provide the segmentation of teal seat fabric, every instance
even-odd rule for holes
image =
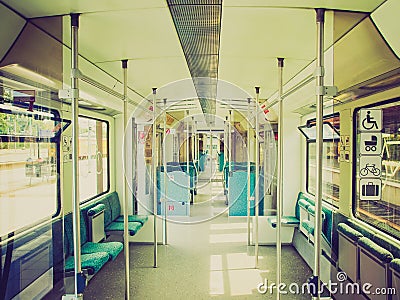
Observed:
[[[148,218],[148,216],[144,215],[128,215],[128,222],[138,222],[142,224],[143,225],[147,222]],[[123,222],[123,216],[120,216],[114,221],[119,222]]]
[[[86,254],[81,255],[81,268],[87,270],[89,275],[92,275],[97,273],[104,265],[109,259],[109,257],[108,253],[104,252],[96,252],[98,253]],[[70,256],[66,259],[65,264],[65,271],[67,272],[74,271],[74,256]]]
[[[394,259],[391,261],[389,267],[390,265],[390,269],[391,268],[397,272],[400,273],[400,259],[396,258],[397,259]]]
[[[361,226],[352,220],[350,219],[349,218],[346,222],[348,225],[354,229],[359,232],[365,237],[372,239],[372,237],[376,234],[370,230],[366,228]]]
[[[366,237],[363,237],[359,239],[358,244],[360,247],[365,249],[375,257],[383,263],[388,263],[392,261],[393,259],[393,255],[387,250],[378,245],[374,242]]]
[[[114,231],[123,232],[124,230],[124,223],[122,222],[112,222],[112,223],[108,225],[105,229],[106,232],[116,232]],[[130,222],[129,221],[128,226],[129,235],[133,236],[142,228],[142,224],[138,222]]]
[[[106,228],[113,222],[123,222],[123,215],[121,215],[121,205],[119,199],[118,193],[114,191],[114,192],[108,194],[101,198],[95,202],[88,205],[83,206],[81,210],[84,218],[87,223],[87,216],[92,216],[104,209],[104,227]],[[127,217],[129,222],[139,222],[143,225],[148,220],[148,216],[131,215]]]
[[[357,242],[363,235],[359,232],[344,223],[339,223],[337,229],[338,227],[338,231],[340,232],[351,240]]]
[[[104,225],[105,227],[109,225],[113,220],[112,217],[112,213],[110,205],[108,199],[109,196],[107,194],[105,197],[100,199],[97,203],[98,205],[99,203],[105,205],[104,218]]]
[[[248,176],[247,171],[236,171],[231,174],[232,175],[229,179],[228,197],[229,209],[229,216],[247,216],[247,190]],[[253,216],[255,215],[254,191],[255,185],[255,172],[250,173],[250,196],[254,200],[250,200],[250,215]],[[259,210],[261,216],[262,210]]]
[[[81,253],[84,254],[89,254],[101,252],[105,252],[109,255],[109,259],[114,260],[123,249],[123,244],[120,242],[112,242],[100,243],[88,242],[81,246]]]
[[[308,213],[313,216],[315,216],[316,208],[314,205],[309,205],[307,209]],[[325,215],[324,211],[321,212],[322,217],[323,221],[325,219]]]
[[[118,217],[121,215],[121,207],[118,195],[116,192],[114,192],[108,195],[108,199],[111,211],[111,220],[113,221]]]
[[[218,155],[218,158],[219,172],[222,172],[223,171],[223,167],[225,163],[224,160],[224,152],[220,152]]]
[[[383,248],[387,249],[394,257],[395,258],[400,258],[400,245],[392,241],[381,235],[374,235],[371,240]]]
[[[302,224],[303,227],[309,234],[314,235],[314,225],[311,221],[307,220],[303,221]]]

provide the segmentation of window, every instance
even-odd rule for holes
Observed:
[[[107,192],[109,188],[109,163],[108,140],[109,135],[108,130],[108,123],[104,121],[85,117],[79,117],[79,185],[80,201],[82,202],[90,199]]]
[[[15,232],[51,217],[58,213],[59,206],[59,138],[61,132],[62,124],[55,114],[46,110],[29,112],[26,108],[20,108],[5,104],[0,104],[0,228],[0,238],[11,232]],[[35,206],[34,210],[30,209]]]
[[[400,172],[400,121],[399,117],[400,111],[400,103],[397,99],[397,102],[384,103],[369,108],[374,110],[379,109],[382,117],[381,127],[382,129],[378,134],[374,134],[378,139],[368,137],[367,141],[363,136],[363,132],[358,129],[361,116],[361,109],[355,110],[355,117],[356,121],[354,124],[356,151],[354,151],[354,179],[354,199],[353,212],[356,217],[398,238],[400,237]],[[370,143],[371,141],[378,146],[378,152],[376,156],[379,162],[373,164],[374,169],[371,169],[372,163],[368,163],[366,167],[365,150],[361,147],[372,149]],[[365,185],[375,185],[376,197],[365,193],[367,188]],[[361,198],[360,195],[360,185],[364,192],[361,191]],[[360,163],[362,166],[360,171]],[[381,138],[379,134],[381,131]]]
[[[322,197],[324,201],[338,207],[339,199],[340,169],[339,168],[339,130],[340,122],[339,115],[336,114],[324,117],[323,138],[323,155],[322,162],[323,166],[322,175]],[[316,182],[315,178],[316,172],[316,132],[315,119],[311,120],[308,120],[307,125],[299,127],[300,131],[307,137],[307,150],[306,173],[307,174],[306,187],[308,193],[315,195],[315,190]]]

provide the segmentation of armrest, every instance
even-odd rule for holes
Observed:
[[[87,211],[87,215],[90,216],[94,216],[104,211],[105,209],[105,205],[100,203],[95,206],[91,208]]]

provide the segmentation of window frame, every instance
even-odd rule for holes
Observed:
[[[60,152],[61,146],[61,136],[64,131],[71,123],[71,121],[66,119],[61,118],[58,109],[50,108],[38,105],[33,105],[33,111],[31,114],[35,119],[38,118],[39,114],[35,114],[35,111],[41,110],[39,111],[53,114],[53,117],[50,117],[50,120],[59,122],[64,124],[54,137],[50,138],[49,142],[55,144],[56,152],[56,170],[57,174],[56,183],[56,208],[53,214],[37,220],[36,222],[26,225],[8,233],[0,237],[0,241],[6,240],[11,236],[17,235],[29,230],[33,227],[38,226],[49,218],[53,220],[60,216],[62,210],[61,191],[61,156]],[[10,109],[0,108],[0,113],[11,114],[17,114]],[[17,107],[28,108],[28,105],[23,105],[15,106]],[[40,142],[40,138],[35,138],[35,142]],[[11,134],[10,137],[14,137]]]
[[[306,135],[300,128],[302,128],[311,124],[317,120],[314,117],[313,119],[309,119],[306,121],[306,125],[302,125],[298,127],[299,130],[303,135],[306,139],[306,163],[305,167],[306,173],[305,187],[307,193],[315,197],[315,193],[311,192],[309,189],[309,177],[310,173],[309,169],[310,149],[310,144],[316,144],[316,139],[309,139]],[[332,118],[338,117],[339,119],[339,125],[340,123],[340,112],[336,112],[331,114],[325,115],[323,117],[323,123],[329,124],[329,125],[338,135],[340,138],[340,131],[337,130],[328,120]],[[322,200],[325,204],[330,205],[336,208],[340,208],[339,207],[340,198],[338,201],[327,201],[323,195]],[[331,142],[338,141],[338,139],[333,138],[331,139],[323,139],[323,143],[327,142]],[[340,172],[340,166],[339,168],[339,174]]]
[[[366,218],[360,218],[357,214],[357,178],[357,158],[358,150],[354,147],[358,147],[357,143],[358,129],[358,118],[357,114],[361,109],[370,108],[374,108],[385,105],[393,103],[399,103],[397,106],[400,106],[400,101],[400,97],[393,98],[361,106],[354,108],[352,115],[352,135],[353,133],[352,143],[353,147],[352,152],[352,164],[351,171],[352,169],[351,192],[352,197],[351,202],[352,207],[351,211],[352,217],[373,227],[375,229],[379,231],[389,235],[395,238],[399,238],[400,234],[400,230],[397,230],[398,236],[394,235],[393,232],[388,231],[381,227],[376,226],[373,222],[369,222]],[[382,121],[383,123],[383,116]],[[395,228],[392,229],[396,230]],[[383,125],[382,128],[383,131]]]
[[[90,116],[80,114],[77,118],[84,118],[97,121],[103,122],[106,124],[107,128],[107,146],[106,144],[107,150],[107,157],[108,155],[107,162],[107,186],[106,190],[100,193],[88,198],[84,200],[79,200],[80,205],[87,203],[92,200],[106,194],[110,192],[110,141],[110,128],[109,121],[102,119]]]

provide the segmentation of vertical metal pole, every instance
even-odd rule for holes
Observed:
[[[194,123],[194,117],[192,117],[191,128],[192,128],[191,135],[191,150],[192,162],[196,161],[195,160],[195,145],[194,140],[195,140]]]
[[[190,180],[189,163],[189,110],[186,110],[186,132],[187,130],[186,135],[186,169],[188,177],[188,184],[189,198],[191,197],[190,188]],[[191,200],[192,199],[188,200],[191,201]],[[193,195],[194,197],[194,194]]]
[[[248,98],[247,116],[248,120],[247,125],[247,146],[246,144],[247,150],[247,242],[248,246],[249,246],[251,242],[250,237],[250,203],[251,191],[250,182],[251,184],[250,177],[250,170],[251,172],[250,165],[250,144],[251,134],[250,113],[250,106],[251,98]]]
[[[213,163],[212,165],[213,159],[212,155],[213,151],[213,137],[212,133],[211,124],[210,125],[210,160],[211,176],[213,171],[212,169]],[[210,179],[211,181],[211,178]]]
[[[278,58],[278,98],[279,104],[278,127],[278,157],[277,180],[277,217],[277,229],[276,233],[277,253],[277,272],[276,276],[277,286],[281,283],[281,264],[282,258],[281,247],[282,249],[281,240],[281,224],[282,220],[283,200],[283,103],[282,99],[283,87],[283,74],[284,58]],[[280,299],[280,293],[277,293],[277,299]]]
[[[194,124],[195,124],[194,129],[194,138],[195,136],[194,144],[195,148],[194,152],[195,157],[195,161],[198,161],[198,144],[197,127],[197,121],[195,121]]]
[[[164,129],[163,154],[164,182],[163,192],[164,196],[164,209],[163,230],[163,245],[167,245],[167,169],[166,148],[167,131],[166,126],[166,108],[167,100],[168,99],[164,98]]]
[[[228,135],[228,128],[227,130],[228,122],[228,116],[225,117],[224,130],[224,167],[228,161],[228,146],[229,142]]]
[[[73,129],[72,137],[73,141],[72,146],[72,150],[73,154],[72,159],[72,164],[73,180],[72,184],[73,194],[72,200],[73,216],[73,231],[74,239],[73,243],[74,249],[74,266],[75,272],[74,297],[77,298],[83,293],[83,288],[79,288],[82,283],[83,274],[81,267],[81,247],[80,224],[80,205],[79,182],[79,162],[78,158],[79,150],[79,109],[78,105],[79,97],[79,79],[77,78],[78,66],[78,41],[79,19],[79,14],[71,14],[71,63],[72,75],[71,86],[73,95],[72,98],[72,131]]]
[[[197,126],[197,121],[195,121],[196,127],[196,156],[198,161],[198,165],[200,165],[200,136],[197,131],[198,127]],[[200,171],[200,166],[199,169]]]
[[[255,207],[255,238],[254,236],[255,244],[255,267],[258,268],[259,258],[258,259],[259,247],[258,231],[259,201],[259,190],[258,186],[259,174],[259,93],[260,87],[255,87],[256,91],[256,103],[255,110],[256,114],[255,121],[255,151],[256,149],[255,156],[255,201],[254,199]]]
[[[196,173],[195,163],[196,159],[195,150],[195,133],[194,122],[194,118],[192,115],[191,121],[192,119],[191,126],[191,139],[190,137],[191,145],[191,151],[192,161],[194,169],[194,172]],[[194,182],[193,191],[193,202],[194,200],[194,188],[196,184],[195,180]],[[196,178],[196,174],[193,175],[195,176],[194,180]]]
[[[124,246],[125,268],[125,300],[130,298],[129,288],[130,290],[129,273],[129,245],[128,222],[128,193],[129,189],[127,183],[127,179],[124,175],[123,194],[123,203],[124,213],[123,217],[124,225]],[[123,75],[124,83],[123,81],[124,86],[123,90],[124,100],[123,116],[124,122],[124,133],[128,125],[128,110],[127,87],[127,60],[122,60]],[[127,170],[127,155],[126,142],[124,142],[123,154],[124,162],[124,170]],[[135,140],[131,142],[136,142]]]
[[[316,137],[316,191],[315,195],[316,213],[315,222],[314,245],[314,257],[315,261],[314,268],[314,275],[316,284],[317,296],[316,294],[317,299],[320,299],[319,286],[320,288],[321,248],[322,214],[322,166],[323,144],[323,94],[321,91],[324,85],[324,19],[325,9],[316,9],[317,39],[316,76],[317,93],[316,98],[316,104],[317,108],[316,123],[317,132]]]
[[[157,119],[156,110],[156,92],[157,88],[152,88],[153,98],[153,115],[152,138],[152,160],[153,182],[153,206],[154,204],[153,213],[154,217],[153,226],[153,235],[154,241],[153,249],[154,253],[153,254],[153,258],[154,262],[153,267],[157,269],[157,211],[157,173],[157,160],[156,137],[156,123]]]
[[[229,155],[228,159],[229,163],[229,177],[231,176],[232,168],[232,135],[231,130],[232,116],[232,112],[233,111],[229,110],[229,115],[228,130],[229,148]]]
[[[197,160],[197,148],[196,150],[197,144],[197,133],[196,129],[197,127],[197,123],[194,119],[194,117],[192,118],[193,122],[193,132],[192,136],[193,150],[193,162],[196,162]]]

